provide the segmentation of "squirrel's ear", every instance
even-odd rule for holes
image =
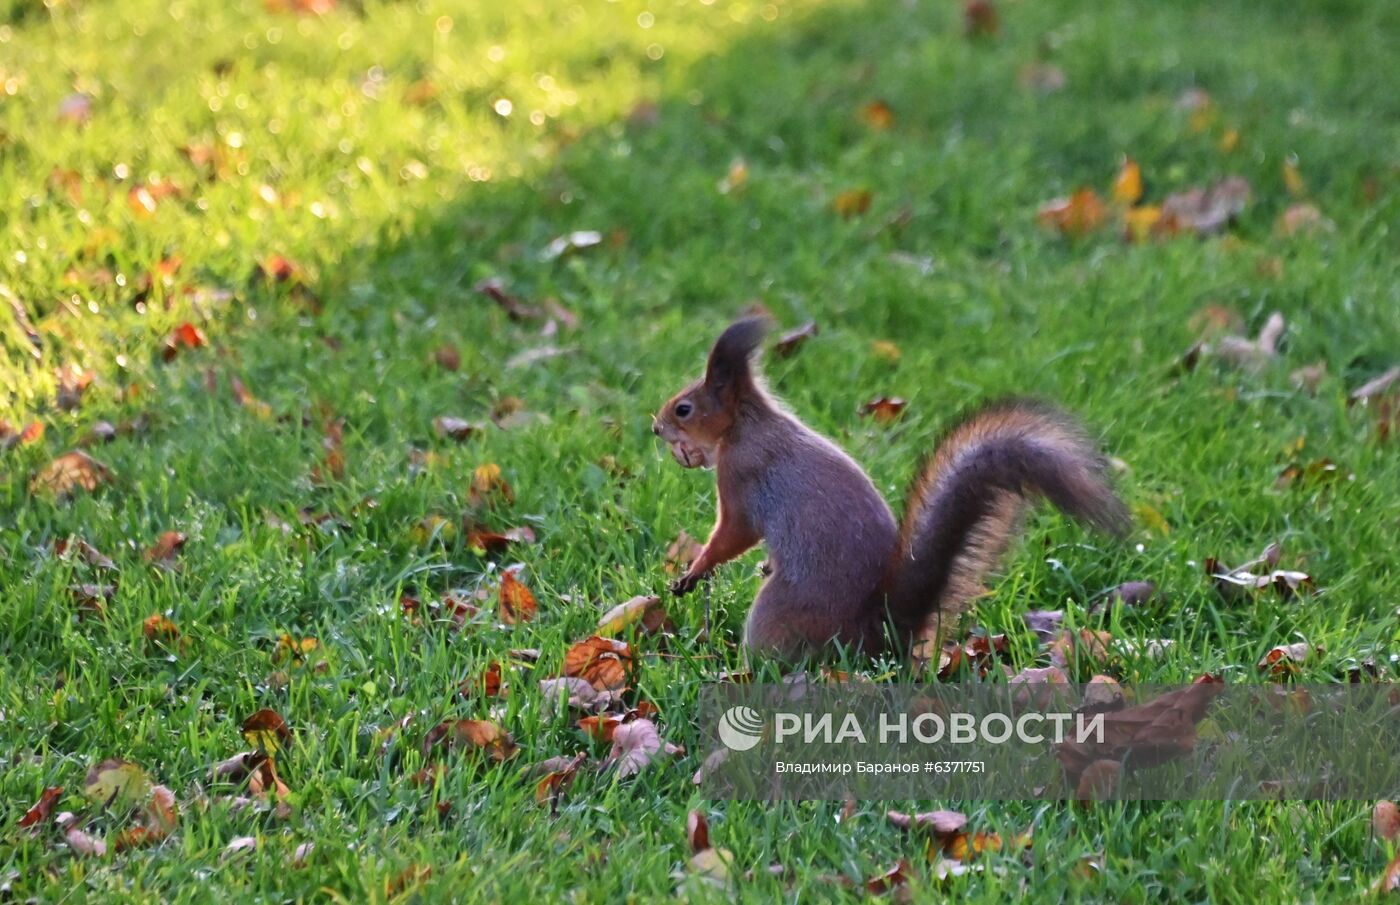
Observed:
[[[771,320],[762,316],[750,316],[734,322],[720,336],[711,350],[704,382],[707,388],[723,398],[737,391],[751,378],[750,360],[771,328]]]

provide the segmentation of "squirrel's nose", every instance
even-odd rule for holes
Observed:
[[[659,424],[654,418],[651,427],[653,434],[659,436],[661,432]]]

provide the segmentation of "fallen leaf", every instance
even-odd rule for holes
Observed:
[[[608,759],[615,766],[619,776],[625,778],[636,774],[649,765],[664,746],[654,722],[646,719],[639,719],[617,728],[613,737],[613,746]]]
[[[627,687],[632,669],[632,657],[629,645],[622,641],[596,636],[591,636],[569,647],[566,653],[563,666],[563,674],[567,677],[585,679],[598,691],[619,691]]]
[[[476,526],[467,529],[465,540],[468,547],[482,554],[502,554],[512,545],[517,543],[532,544],[536,542],[536,535],[530,527],[524,526],[509,529],[503,532],[492,531]]]
[[[869,209],[873,198],[872,192],[867,189],[850,189],[838,193],[833,202],[833,206],[837,214],[844,218],[849,218],[863,214]]]
[[[1059,632],[1061,624],[1064,618],[1064,611],[1041,611],[1028,611],[1023,615],[1023,619],[1028,629],[1035,633],[1042,643],[1051,641]]]
[[[514,503],[514,493],[509,484],[504,480],[500,466],[490,462],[474,469],[470,491],[470,501],[474,507],[479,507],[498,497],[507,504]]]
[[[1018,81],[1023,89],[1043,94],[1051,94],[1062,90],[1066,87],[1067,81],[1065,74],[1059,67],[1049,63],[1041,62],[1032,62],[1022,67],[1018,75]]]
[[[1094,761],[1084,768],[1077,785],[1076,794],[1077,800],[1082,803],[1109,800],[1115,795],[1122,772],[1122,764],[1116,760],[1101,759]]]
[[[500,662],[492,660],[477,676],[466,679],[459,685],[459,692],[465,696],[473,696],[479,694],[489,697],[497,697],[502,691],[502,666]]]
[[[556,708],[561,703],[569,708],[586,711],[608,706],[616,697],[610,692],[600,693],[593,685],[583,678],[573,677],[558,677],[539,681],[539,686],[542,698],[549,707]]]
[[[1168,196],[1162,203],[1162,215],[1157,227],[1158,231],[1167,233],[1190,232],[1200,235],[1211,235],[1220,231],[1243,211],[1251,197],[1249,183],[1241,177],[1231,176],[1210,187],[1196,187]]]
[[[741,158],[737,158],[732,161],[725,175],[717,184],[717,189],[720,194],[729,194],[741,190],[747,183],[749,174],[746,162]]]
[[[65,830],[64,837],[71,850],[80,855],[95,857],[101,857],[107,855],[107,847],[105,842],[86,833],[76,826],[70,826]]]
[[[1354,402],[1367,400],[1384,395],[1395,385],[1400,384],[1400,364],[1389,369],[1377,377],[1365,383],[1350,394],[1350,400]]]
[[[459,371],[461,364],[461,356],[456,346],[451,344],[444,344],[434,351],[434,360],[438,366],[444,370],[454,372]]]
[[[1127,206],[1135,205],[1142,196],[1143,192],[1141,169],[1139,165],[1130,159],[1125,159],[1114,179],[1112,189],[1113,199]]]
[[[639,624],[642,632],[649,634],[667,630],[670,621],[660,597],[652,595],[639,595],[613,608],[601,617],[597,630],[600,635],[612,635],[620,632],[630,625]]]
[[[185,545],[187,538],[184,533],[172,530],[163,532],[154,544],[144,552],[144,558],[147,563],[159,565],[172,562]]]
[[[893,826],[906,831],[914,829],[927,829],[939,836],[950,836],[963,830],[967,823],[967,817],[960,812],[949,810],[941,810],[912,814],[890,810],[886,814],[888,820]]]
[[[428,732],[422,744],[423,757],[428,758],[434,750],[448,751],[456,749],[464,749],[481,751],[497,762],[502,762],[515,754],[518,749],[509,733],[496,723],[489,720],[457,720],[441,722]]]
[[[699,556],[703,549],[703,545],[689,536],[683,529],[667,549],[664,570],[668,575],[674,575],[683,574]]]
[[[272,756],[283,746],[291,740],[291,732],[282,716],[275,710],[268,708],[259,710],[243,721],[239,729],[246,740],[260,751]]]
[[[1310,203],[1296,203],[1291,205],[1280,215],[1276,227],[1278,234],[1287,237],[1291,237],[1326,229],[1328,223],[1317,206]]]
[[[18,825],[22,828],[36,827],[47,822],[56,803],[62,794],[64,788],[56,786],[45,788],[37,802],[28,809],[20,819]]]
[[[780,358],[787,358],[793,354],[809,339],[819,334],[819,329],[815,321],[809,321],[801,326],[783,334],[774,346],[773,352]]]
[[[234,856],[255,851],[258,846],[256,837],[252,836],[243,836],[232,839],[224,849],[225,856]]]
[[[455,417],[445,416],[439,416],[433,420],[433,426],[436,433],[440,436],[462,442],[484,429],[484,425]]]
[[[907,883],[912,867],[909,861],[901,858],[896,864],[884,872],[867,880],[865,884],[866,891],[873,895],[878,895]],[[978,5],[984,5],[991,6],[984,0],[974,0],[969,6]]]
[[[1055,199],[1041,206],[1037,213],[1038,222],[1043,226],[1057,230],[1063,235],[1070,237],[1079,237],[1095,231],[1107,220],[1107,209],[1098,195],[1092,188],[1085,187],[1078,190],[1068,197]]]
[[[964,4],[964,15],[965,33],[968,38],[985,37],[990,37],[997,34],[1000,24],[999,14],[996,5],[990,0],[967,0]]]
[[[298,845],[294,852],[292,862],[292,866],[299,869],[305,867],[314,851],[316,846],[315,842],[307,842]]]
[[[1296,642],[1291,644],[1276,646],[1270,649],[1256,665],[1258,669],[1269,672],[1273,677],[1283,677],[1297,675],[1300,665],[1308,661],[1319,649],[1306,642]]]
[[[861,119],[870,127],[878,131],[886,130],[893,126],[895,121],[894,113],[889,104],[882,100],[876,99],[869,102],[861,108]]]
[[[111,480],[112,473],[109,467],[79,449],[61,454],[33,476],[28,487],[31,493],[49,493],[60,499],[68,497],[78,490],[91,492],[100,485]]]
[[[872,354],[876,357],[891,364],[898,363],[901,357],[901,351],[898,345],[890,341],[884,340],[878,340],[871,343],[871,348]]]
[[[504,571],[498,592],[499,614],[502,621],[508,625],[512,625],[532,620],[537,613],[537,604],[534,596],[527,586],[518,580],[513,571]]]
[[[143,633],[147,639],[174,643],[180,641],[181,633],[176,623],[161,614],[157,613],[146,618],[142,624]]]
[[[581,766],[587,762],[587,754],[580,752],[571,758],[557,757],[535,766],[537,770],[546,770],[545,774],[536,787],[536,802],[543,804],[548,801],[555,800],[571,786]]]
[[[1397,853],[1387,866],[1383,874],[1372,887],[1373,893],[1379,894],[1400,891],[1400,853]]]
[[[691,810],[687,818],[687,838],[693,854],[710,848],[708,819],[702,810]]]
[[[118,810],[130,809],[144,801],[149,794],[151,785],[144,771],[137,765],[118,758],[112,758],[101,762],[90,769],[85,779],[84,792],[89,799],[103,807]]]
[[[17,429],[7,421],[0,421],[0,450],[6,450],[18,445],[32,443],[42,438],[44,431],[43,423],[37,422],[31,422],[21,429]]]
[[[859,412],[862,416],[872,417],[877,423],[888,424],[898,419],[907,405],[907,401],[901,398],[893,397],[879,397],[866,403],[860,407]]]

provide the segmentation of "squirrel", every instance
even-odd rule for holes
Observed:
[[[940,635],[970,603],[1016,533],[1023,513],[1034,499],[1044,497],[1070,516],[1111,534],[1122,535],[1130,522],[1126,509],[1105,478],[1106,462],[1074,419],[1045,403],[1017,398],[989,404],[953,426],[916,473],[899,523],[865,471],[838,446],[805,425],[768,391],[752,362],[772,323],[756,315],[733,322],[712,346],[704,375],[667,401],[653,419],[653,432],[669,445],[673,458],[685,468],[714,468],[717,479],[717,520],[701,553],[669,589],[677,596],[689,593],[717,567],[764,541],[767,546],[766,578],[747,618],[744,641],[751,652],[791,659],[816,654],[832,642],[876,656],[890,650],[910,650],[917,641]]]

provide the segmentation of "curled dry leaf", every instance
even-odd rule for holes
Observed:
[[[468,678],[462,681],[459,686],[459,693],[469,697],[479,694],[488,697],[496,697],[502,692],[502,666],[500,662],[492,660],[477,676]]]
[[[116,570],[115,562],[86,541],[79,539],[74,542],[68,539],[59,539],[54,542],[54,554],[60,557],[75,556],[93,568],[108,570]]]
[[[30,807],[20,819],[18,824],[22,828],[27,828],[40,826],[47,822],[56,803],[62,794],[64,788],[55,786],[44,789],[36,803]]]
[[[60,499],[68,497],[79,490],[91,492],[101,485],[111,480],[112,474],[110,468],[81,450],[73,450],[60,455],[33,476],[28,487],[33,494],[48,493]]]
[[[1231,176],[1210,187],[1196,187],[1169,196],[1163,201],[1161,218],[1155,228],[1159,233],[1174,234],[1180,232],[1188,232],[1200,235],[1211,235],[1219,232],[1243,211],[1251,197],[1250,185],[1242,177]]]
[[[107,584],[84,583],[71,586],[68,589],[81,615],[89,615],[99,618],[105,617],[107,604],[112,598],[116,590],[115,585]]]
[[[164,361],[169,362],[186,349],[198,349],[208,346],[208,338],[199,327],[189,322],[184,322],[177,326],[161,341],[161,356]]]
[[[652,595],[639,595],[613,608],[601,617],[598,627],[598,633],[605,636],[620,633],[631,625],[637,625],[642,633],[649,634],[669,630],[672,626],[660,597]]]
[[[1393,367],[1359,387],[1350,394],[1350,400],[1354,402],[1363,402],[1373,398],[1385,395],[1394,387],[1400,387],[1400,365]]]
[[[610,692],[599,692],[587,680],[576,677],[560,677],[541,680],[539,684],[541,694],[547,707],[555,707],[561,703],[572,709],[587,711],[609,706],[616,697]]]
[[[651,763],[656,756],[665,749],[670,753],[670,748],[664,744],[654,723],[646,719],[639,719],[617,728],[613,736],[613,746],[608,759],[615,766],[619,776],[624,777],[635,775]]]
[[[465,441],[484,429],[483,424],[449,416],[439,416],[433,420],[434,431],[440,436],[459,442]]]
[[[0,450],[8,450],[18,445],[33,443],[43,437],[44,429],[42,422],[31,422],[22,428],[18,428],[6,421],[0,421]]]
[[[907,401],[901,398],[893,397],[879,397],[862,405],[858,412],[862,415],[873,418],[877,423],[888,424],[898,419],[907,405]]]
[[[118,758],[112,758],[101,762],[90,769],[85,779],[84,793],[88,799],[104,807],[116,810],[130,809],[144,801],[150,792],[151,784],[143,769],[137,765]]]
[[[515,502],[512,488],[504,479],[500,466],[494,463],[486,463],[474,469],[470,491],[470,502],[475,507],[480,507],[498,498],[508,504]]]
[[[513,571],[504,571],[498,593],[499,615],[504,624],[513,625],[531,620],[536,616],[538,608],[534,595],[529,588],[517,579]]]
[[[265,708],[257,711],[242,722],[240,730],[247,742],[268,755],[273,755],[291,740],[291,732],[282,716],[276,710]]]
[[[465,539],[468,547],[483,554],[503,554],[513,543],[534,544],[537,540],[534,530],[527,526],[522,526],[508,529],[503,532],[495,532],[480,526],[474,526],[467,529]]]
[[[1096,673],[1085,687],[1082,707],[1085,711],[1094,712],[1120,709],[1125,703],[1124,690],[1116,680],[1109,676]]]
[[[256,837],[252,836],[243,836],[232,839],[224,849],[225,856],[235,856],[255,851],[258,846]]]
[[[144,636],[149,640],[175,643],[181,640],[181,633],[177,624],[162,614],[156,613],[149,616],[143,621],[142,628]]]
[[[566,677],[585,679],[598,691],[621,691],[627,687],[633,666],[630,646],[621,640],[591,636],[572,645],[566,653],[563,666],[563,672]]]
[[[907,883],[913,867],[907,859],[900,859],[896,864],[887,870],[867,880],[865,884],[866,891],[873,895],[878,895]],[[974,0],[969,5],[991,5],[982,0]]]
[[[456,749],[480,751],[499,763],[515,755],[518,750],[510,734],[495,722],[488,720],[457,720],[441,722],[427,733],[422,744],[422,753],[425,758],[429,758],[434,750],[449,751]]]
[[[568,790],[581,767],[587,762],[587,755],[583,752],[579,752],[573,757],[555,757],[536,765],[536,772],[545,771],[545,775],[538,782],[536,788],[536,801],[542,804],[556,798]]]
[[[144,558],[147,563],[158,565],[171,563],[187,542],[187,536],[181,532],[172,530],[163,532],[154,544],[144,552]]]
[[[1296,642],[1291,644],[1276,646],[1270,649],[1256,665],[1258,669],[1269,672],[1272,676],[1281,677],[1297,674],[1300,665],[1308,661],[1320,649],[1306,642]]]
[[[1107,661],[1113,641],[1111,634],[1082,627],[1076,634],[1065,629],[1047,646],[1052,664],[1063,667],[1076,662],[1085,662],[1097,665]]]
[[[80,855],[92,857],[104,857],[107,853],[107,846],[104,841],[88,834],[75,825],[70,825],[65,830],[64,837],[70,849]]]
[[[809,321],[801,326],[783,334],[773,347],[774,354],[781,358],[786,358],[792,355],[809,339],[819,334],[819,329],[815,321]]]
[[[692,853],[698,853],[710,848],[708,819],[702,810],[691,810],[687,818],[687,837]]]

